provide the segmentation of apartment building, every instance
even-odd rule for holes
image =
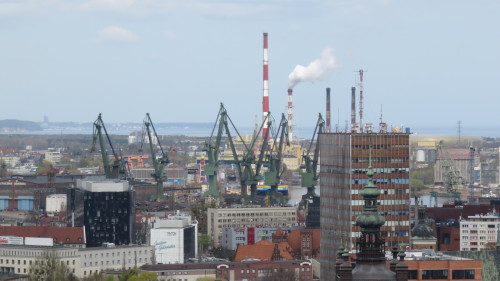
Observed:
[[[280,227],[285,228],[298,226],[297,213],[297,207],[279,207],[241,206],[242,207],[224,208],[209,208],[207,212],[208,214],[208,235],[212,237],[215,246],[220,246],[222,242],[222,238],[223,228],[248,227]]]
[[[498,234],[500,231],[500,217],[495,215],[483,215],[469,216],[469,218],[460,221],[460,249],[463,251],[477,251],[481,250],[486,249],[489,244],[493,247],[496,243]]]

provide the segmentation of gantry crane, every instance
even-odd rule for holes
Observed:
[[[438,148],[439,153],[441,157],[441,164],[443,177],[445,185],[446,193],[431,192],[431,201],[434,200],[434,206],[437,207],[437,197],[454,198],[454,202],[461,202],[461,194],[457,191],[464,188],[463,187],[464,180],[459,171],[454,164],[447,150],[442,148],[444,142],[440,141]]]
[[[209,185],[208,191],[204,192],[206,197],[211,197],[215,198],[220,201],[223,201],[223,197],[221,195],[219,191],[217,179],[217,174],[219,162],[219,157],[221,140],[224,127],[224,122],[220,121],[225,119],[226,113],[225,109],[221,106],[214,125],[210,138],[206,140],[204,146],[202,150],[207,153],[208,163],[205,165],[204,170],[205,176],[207,176]],[[217,133],[214,137],[214,132],[217,127]]]
[[[93,124],[93,143],[91,148],[91,152],[96,151],[96,145],[97,139],[99,142],[103,164],[106,178],[111,179],[118,179],[120,175],[124,173],[124,167],[122,159],[118,155],[115,150],[112,144],[111,140],[104,124],[102,120],[102,115],[100,112],[97,119]],[[103,130],[105,135],[112,152],[114,158],[112,165],[109,161],[109,158],[106,149],[103,134]]]
[[[278,186],[281,179],[281,175],[283,147],[285,143],[289,146],[288,131],[288,123],[287,119],[283,113],[282,117],[277,131],[274,137],[274,141],[268,156],[268,169],[264,175],[264,179],[265,185],[271,186],[267,195],[269,198],[269,203],[274,204],[279,203],[283,203],[281,199],[282,196],[278,193]]]
[[[301,204],[304,204],[304,200],[311,200],[317,196],[314,190],[316,185],[317,185],[319,176],[317,171],[319,155],[319,134],[324,133],[324,128],[325,122],[320,113],[318,119],[318,120],[308,149],[302,157],[302,168],[306,169],[301,175],[301,186],[307,188],[307,193],[302,196],[302,200]],[[311,150],[314,143],[315,143],[314,151],[311,156]]]
[[[143,129],[141,149],[144,142],[144,136],[146,132],[147,134],[154,168],[154,172],[152,175],[157,185],[156,201],[159,202],[164,199],[164,190],[163,183],[168,179],[163,175],[163,171],[166,165],[170,162],[167,154],[162,147],[156,131],[152,121],[150,117],[149,113],[147,113],[143,123],[144,123]],[[155,139],[159,148],[160,155],[158,156],[154,146]]]

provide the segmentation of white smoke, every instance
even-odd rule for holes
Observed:
[[[333,49],[328,47],[323,50],[320,58],[313,61],[307,66],[298,65],[294,68],[293,72],[289,74],[288,79],[289,79],[289,83],[288,87],[291,89],[296,85],[301,82],[308,81],[323,80],[327,74],[338,66],[336,58],[333,55]]]

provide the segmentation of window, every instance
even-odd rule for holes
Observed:
[[[474,270],[453,270],[452,273],[452,279],[457,280],[471,279],[475,279],[475,274]]]
[[[448,279],[448,270],[446,269],[443,269],[439,270],[422,270],[422,280],[426,280],[443,279]]]
[[[407,279],[417,279],[418,281],[418,270],[408,270],[408,276],[409,278]]]

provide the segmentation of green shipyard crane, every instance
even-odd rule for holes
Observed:
[[[287,119],[283,113],[280,124],[274,138],[273,144],[268,156],[268,169],[264,175],[264,179],[265,185],[271,186],[268,193],[269,199],[271,204],[282,203],[282,197],[278,192],[278,186],[280,182],[281,178],[281,174],[283,147],[285,143],[289,146],[288,131],[288,123]]]
[[[91,148],[91,152],[96,151],[96,144],[98,140],[99,142],[105,174],[106,178],[111,179],[118,179],[120,174],[124,173],[124,166],[121,159],[116,152],[113,146],[110,138],[103,121],[102,120],[102,115],[103,114],[99,113],[98,117],[93,124],[93,143]],[[107,140],[112,152],[113,156],[113,163],[111,164],[106,150],[103,132]]]
[[[170,162],[167,154],[162,147],[153,123],[150,116],[148,112],[143,122],[144,124],[143,128],[141,150],[144,143],[144,135],[147,133],[149,144],[150,151],[152,156],[152,160],[154,169],[154,173],[152,175],[157,185],[156,201],[159,202],[164,199],[164,189],[163,184],[167,179],[163,172],[164,169]],[[159,148],[160,155],[158,156],[154,146],[155,139]]]
[[[258,131],[254,132],[251,143],[249,147],[245,146],[246,151],[241,162],[242,168],[242,189],[244,182],[245,191],[245,195],[247,186],[250,186],[250,202],[256,202],[257,185],[260,178],[260,173],[264,157],[265,152],[268,145],[269,130],[266,131],[266,135],[263,138],[263,142],[260,151],[258,160],[256,160],[256,156],[254,152],[254,148],[260,135],[263,130],[264,124],[268,123],[267,124],[269,129],[271,126],[271,121],[268,119],[270,115],[269,113],[264,120]],[[244,196],[245,202],[248,201]]]
[[[204,168],[204,172],[208,179],[209,189],[203,194],[207,197],[212,197],[220,201],[223,201],[223,197],[221,195],[219,191],[217,178],[217,174],[219,162],[220,147],[222,135],[224,127],[224,122],[226,113],[225,109],[221,106],[214,125],[210,138],[206,140],[204,146],[202,150],[206,152],[208,161]],[[217,127],[217,133],[215,136],[213,135]]]
[[[443,148],[443,141],[439,141],[438,150],[441,156],[441,164],[442,170],[446,191],[446,193],[431,192],[431,203],[434,199],[434,206],[437,207],[437,198],[440,197],[449,198],[453,198],[456,204],[457,203],[461,202],[461,193],[457,191],[463,189],[464,180],[460,173],[458,169],[454,164],[447,150]]]
[[[319,152],[319,134],[324,133],[324,128],[325,122],[320,113],[318,119],[318,120],[308,149],[302,158],[303,164],[301,168],[306,169],[301,175],[301,186],[307,188],[307,193],[302,196],[302,201],[311,200],[317,196],[314,190],[316,185],[318,184],[318,180],[319,176],[317,170],[318,166]],[[314,151],[311,156],[311,150],[314,143],[315,143]]]

